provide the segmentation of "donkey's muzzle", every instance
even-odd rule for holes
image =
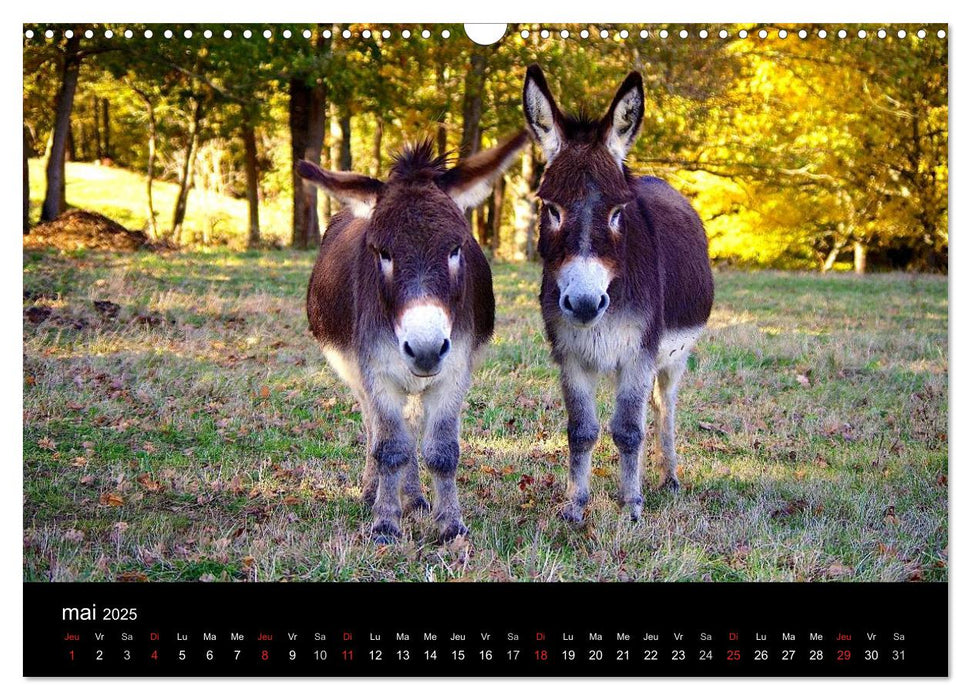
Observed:
[[[560,299],[561,310],[568,319],[577,324],[586,326],[594,323],[605,313],[610,301],[608,294],[604,293],[599,295],[584,294],[578,295],[563,294]]]
[[[402,345],[402,350],[413,374],[420,376],[431,376],[437,374],[441,369],[444,360],[451,348],[451,344],[448,338],[430,340],[424,340],[416,342],[405,341]]]

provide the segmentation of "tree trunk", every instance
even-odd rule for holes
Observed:
[[[854,270],[856,274],[864,274],[866,271],[866,265],[867,247],[861,242],[858,241],[854,243]]]
[[[50,221],[56,218],[65,210],[65,156],[72,109],[77,86],[81,57],[79,52],[80,44],[80,32],[76,31],[68,41],[65,49],[61,83],[56,102],[55,117],[50,157],[48,159],[46,170],[47,181],[45,198],[42,208],[41,221]]]
[[[29,174],[29,149],[28,130],[26,124],[23,125],[23,232],[25,236],[30,231],[30,197]]]
[[[373,150],[373,156],[375,163],[375,168],[374,177],[379,179],[382,175],[382,143],[384,124],[380,116],[376,114],[376,123]]]
[[[95,160],[100,161],[104,155],[101,138],[101,133],[98,103],[98,98],[95,96],[91,96],[91,109],[93,124],[93,139],[94,143],[93,158]]]
[[[821,266],[821,272],[825,274],[831,270],[835,263],[839,255],[842,251],[845,245],[845,241],[841,241],[835,243]]]
[[[459,154],[463,157],[467,157],[479,151],[481,140],[481,120],[487,61],[484,49],[477,48],[470,58],[470,68],[465,77],[463,97],[463,128]]]
[[[182,229],[186,212],[188,195],[193,183],[195,161],[197,152],[198,132],[202,114],[202,100],[199,96],[190,98],[193,104],[189,127],[186,153],[180,178],[179,189],[173,218],[172,235],[172,240],[178,243],[182,243]]]
[[[445,98],[445,102],[443,106],[440,118],[437,121],[437,131],[436,136],[437,154],[440,158],[445,155],[448,149],[447,136],[447,116],[450,111],[450,103],[449,94],[445,85],[445,66],[440,62],[436,74],[436,82],[437,94]]]
[[[146,175],[147,214],[148,218],[149,234],[152,240],[160,240],[156,213],[154,207],[153,189],[155,165],[157,148],[157,123],[154,110],[154,106],[147,92],[141,90],[129,84],[132,89],[142,100],[145,106],[148,120],[148,157]]]
[[[506,188],[506,177],[502,175],[496,183],[493,191],[490,227],[490,242],[494,258],[499,249],[501,244],[502,215]]]
[[[294,164],[303,159],[319,164],[323,145],[324,127],[326,120],[326,90],[322,84],[308,85],[304,76],[290,80],[290,96],[289,123],[291,134],[292,160]],[[294,200],[293,205],[293,247],[303,249],[320,246],[320,225],[317,209],[317,188],[301,178],[294,167],[292,174]]]
[[[74,125],[70,123],[68,131],[67,149],[66,160],[71,162],[75,162],[78,160],[77,155],[76,144],[74,136]]]
[[[248,247],[254,248],[259,246],[261,238],[259,218],[259,180],[257,147],[254,127],[251,118],[245,114],[241,128],[245,154],[245,167],[246,185],[249,215]]]
[[[102,131],[104,143],[103,152],[103,158],[107,159],[111,159],[110,123],[109,116],[109,100],[105,98],[101,101],[102,113]]]
[[[532,261],[536,260],[538,256],[537,244],[538,214],[538,208],[534,194],[539,184],[540,169],[536,167],[536,160],[535,147],[531,145],[526,150],[523,157],[520,182],[514,203],[517,243],[522,240],[521,249],[526,259]]]
[[[339,124],[341,135],[339,169],[348,173],[352,168],[351,133],[351,117],[349,109],[345,107],[340,110],[339,117]]]

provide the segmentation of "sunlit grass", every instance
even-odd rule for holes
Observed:
[[[947,280],[936,276],[875,275],[864,278],[784,273],[719,273],[712,327],[699,344],[684,382],[678,418],[684,489],[677,497],[652,490],[658,475],[647,469],[644,520],[631,526],[612,498],[618,487],[615,448],[604,433],[594,453],[593,497],[585,527],[568,526],[555,516],[564,493],[567,449],[558,380],[544,340],[537,302],[539,268],[525,264],[494,265],[498,314],[495,339],[480,361],[463,417],[460,496],[472,537],[447,547],[434,545],[435,526],[425,518],[407,518],[401,543],[378,548],[367,539],[368,511],[359,501],[364,436],[351,395],[333,376],[307,330],[303,302],[313,256],[293,252],[235,253],[220,250],[194,254],[24,254],[24,391],[24,578],[31,580],[696,580],[942,580],[948,573],[947,492]],[[598,398],[605,425],[613,402],[606,382]],[[101,316],[93,301],[118,303],[117,316]]]
[[[120,168],[84,162],[67,162],[66,167],[66,199],[69,207],[92,210],[111,218],[129,230],[148,231],[146,179],[143,174]],[[247,238],[248,206],[245,200],[195,188],[190,193],[183,233],[185,240],[204,245],[227,244],[244,246]],[[286,202],[274,200],[260,203],[260,225],[265,240],[289,240],[291,210]],[[177,183],[157,179],[153,185],[153,202],[159,228],[163,234],[170,231],[178,190]],[[31,159],[29,163],[31,221],[37,223],[46,188],[45,163],[44,159]]]

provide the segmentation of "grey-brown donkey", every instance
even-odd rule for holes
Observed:
[[[403,511],[429,508],[418,479],[418,442],[434,483],[433,514],[443,541],[468,531],[461,518],[455,480],[459,454],[459,412],[470,384],[473,355],[491,336],[494,323],[494,301],[491,273],[486,259],[472,235],[463,211],[480,203],[529,138],[523,132],[503,144],[447,167],[445,158],[436,158],[428,141],[406,151],[396,161],[386,182],[358,174],[326,171],[307,161],[298,163],[297,172],[341,201],[346,207],[334,217],[323,239],[308,288],[307,310],[310,327],[332,368],[349,385],[360,405],[368,444],[363,481],[364,499],[373,506],[372,536],[381,543],[398,538]]]
[[[599,433],[596,400],[597,379],[604,374],[616,378],[616,408],[609,428],[620,455],[620,500],[635,521],[642,512],[640,467],[648,396],[655,415],[655,460],[663,472],[663,486],[677,490],[675,438],[675,406],[679,383],[690,352],[708,320],[713,300],[713,282],[708,256],[708,243],[701,220],[685,198],[660,179],[633,175],[624,162],[641,128],[645,102],[641,76],[632,72],[624,80],[605,115],[597,120],[569,117],[560,112],[539,66],[528,68],[522,97],[528,126],[544,152],[547,163],[538,193],[543,203],[538,248],[544,263],[540,299],[547,336],[560,371],[563,396],[568,415],[569,469],[568,500],[561,514],[568,520],[581,521],[590,493],[591,454]]]

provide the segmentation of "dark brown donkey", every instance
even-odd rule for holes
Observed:
[[[459,411],[470,384],[473,355],[493,334],[494,300],[490,267],[472,235],[463,211],[480,203],[529,138],[523,132],[501,145],[447,167],[444,158],[434,158],[428,141],[406,151],[396,160],[387,183],[358,174],[325,171],[306,160],[297,165],[298,174],[329,192],[346,206],[328,226],[309,284],[307,306],[310,327],[334,370],[351,388],[360,404],[368,444],[363,482],[364,500],[373,506],[372,536],[385,543],[400,535],[403,491],[405,511],[428,508],[418,477],[417,440],[434,483],[433,514],[443,541],[465,533],[455,486],[459,449]]]
[[[545,153],[547,164],[538,192],[543,204],[538,248],[544,263],[540,302],[553,357],[560,367],[562,390],[567,411],[570,454],[568,501],[561,513],[566,520],[581,521],[588,501],[592,450],[599,434],[596,400],[597,378],[604,373],[616,378],[616,408],[609,427],[620,454],[620,502],[629,508],[631,520],[639,520],[642,508],[640,465],[648,396],[655,414],[655,460],[664,473],[662,485],[676,491],[678,486],[674,428],[677,389],[691,350],[708,319],[714,297],[706,234],[700,219],[687,200],[659,178],[634,176],[623,163],[639,132],[644,112],[643,79],[634,71],[627,76],[602,120],[567,117],[559,110],[539,66],[529,67],[524,86],[524,108],[528,125]]]

